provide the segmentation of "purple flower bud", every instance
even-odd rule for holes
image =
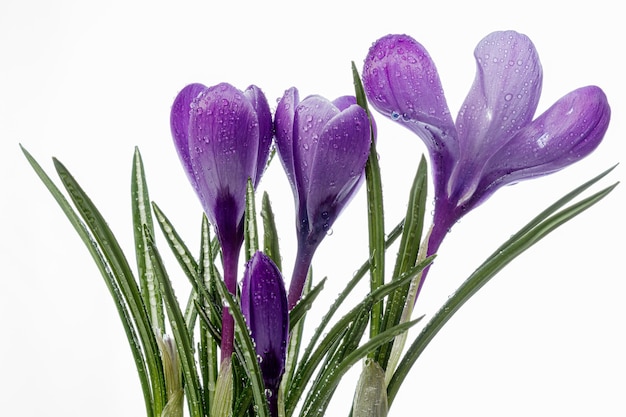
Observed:
[[[225,82],[212,87],[206,87],[200,84],[190,84],[179,93],[174,102],[171,113],[171,132],[181,161],[209,220],[215,227],[223,252],[225,284],[231,293],[235,293],[238,256],[243,240],[243,220],[247,182],[249,178],[257,185],[267,161],[273,130],[270,110],[265,95],[255,86],[251,86],[243,92]],[[231,316],[226,311],[223,317],[222,356],[229,357],[232,350],[233,325]]]
[[[298,258],[289,293],[290,309],[300,297],[303,283],[314,252],[340,213],[355,193],[362,181],[364,169],[369,153],[371,139],[370,126],[366,111],[357,105],[354,97],[344,96],[332,102],[319,96],[310,96],[300,101],[296,87],[286,91],[277,108],[275,118],[276,141],[279,155],[293,190],[297,209]]]
[[[281,273],[271,259],[261,252],[256,252],[248,262],[244,274],[241,295],[241,308],[255,343],[255,347],[265,386],[268,391],[268,400],[273,416],[277,415],[277,402],[278,390],[284,370],[289,329],[289,313],[285,288]]]
[[[206,87],[200,84],[190,84],[179,93],[174,102],[171,114],[171,129],[177,151],[190,181],[194,187],[209,219],[216,227],[223,243],[240,241],[238,226],[244,214],[246,183],[249,177],[257,185],[268,157],[272,134],[271,114],[268,103],[260,89],[251,85],[244,93],[229,84],[223,83],[212,87]]]
[[[477,68],[475,80],[455,122],[451,118],[435,66],[423,46],[406,35],[388,35],[374,43],[365,59],[363,78],[366,95],[375,109],[408,128],[422,138],[427,146],[432,162],[435,191],[434,227],[429,239],[428,254],[435,253],[448,230],[459,219],[486,199],[501,186],[554,172],[583,158],[599,145],[608,127],[611,109],[602,90],[594,86],[581,88],[566,95],[540,116],[533,120],[542,87],[542,69],[536,49],[528,37],[513,31],[493,32],[480,41],[474,52]]]

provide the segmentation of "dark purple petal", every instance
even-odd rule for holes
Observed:
[[[217,213],[229,218],[222,220],[238,223],[243,215],[247,180],[255,176],[259,140],[258,119],[252,106],[239,90],[228,84],[223,83],[205,90],[194,102],[195,108],[190,120],[189,141],[190,158],[198,189],[198,194],[209,219],[219,229],[221,225]]]
[[[311,161],[310,181],[306,190],[307,199],[306,203],[309,223],[311,233],[326,233],[341,211],[349,201],[356,190],[356,186],[362,176],[369,153],[370,145],[370,129],[366,111],[358,105],[354,104],[331,119],[319,134],[319,143],[315,151],[315,158]]]
[[[539,100],[542,83],[542,71],[538,55],[533,44],[527,36],[513,31],[492,33],[480,41],[474,52],[477,65],[477,72],[474,82],[457,118],[456,124],[459,137],[460,155],[459,161],[451,177],[447,193],[460,201],[466,201],[472,194],[478,184],[484,166],[494,153],[532,120]]]
[[[256,174],[253,178],[255,189],[258,184],[265,168],[268,159],[273,133],[273,126],[271,112],[266,97],[260,89],[254,85],[250,85],[243,93],[251,103],[257,115],[258,120],[259,140],[259,148],[258,153]]]
[[[475,199],[477,204],[503,185],[555,172],[585,157],[599,145],[609,125],[611,111],[606,96],[602,90],[595,86],[587,86],[571,92],[562,98],[529,125],[523,129],[491,158],[487,166]]]
[[[294,157],[294,127],[295,109],[299,102],[299,97],[298,90],[294,87],[287,90],[279,102],[275,113],[274,126],[276,137],[276,144],[279,156],[293,190],[297,202],[298,199],[298,193],[295,176]]]
[[[272,260],[261,252],[256,252],[248,262],[244,274],[241,295],[241,308],[255,343],[255,347],[266,388],[272,392],[272,397],[276,395],[284,369],[289,328],[289,322],[286,292],[282,276],[280,272]]]
[[[190,113],[196,110],[191,107],[193,102],[207,87],[201,84],[188,84],[176,97],[171,110],[170,121],[172,135],[174,140],[174,144],[182,164],[192,185],[196,188],[196,182],[191,165],[188,142],[188,138]]]

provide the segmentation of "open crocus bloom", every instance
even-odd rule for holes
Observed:
[[[610,110],[605,94],[597,86],[587,86],[568,93],[541,115],[533,120],[541,92],[542,70],[536,50],[529,38],[514,31],[493,32],[480,41],[474,52],[477,64],[476,78],[455,122],[450,115],[436,68],[423,46],[406,35],[387,35],[373,44],[365,60],[363,78],[366,95],[374,108],[413,131],[426,143],[431,157],[435,191],[434,225],[429,241],[428,254],[435,253],[449,228],[466,213],[481,203],[501,186],[554,172],[586,156],[598,146],[609,126]]]
[[[297,88],[289,88],[278,104],[275,116],[276,141],[278,152],[294,193],[297,213],[296,225],[298,242],[298,254],[289,292],[290,309],[300,297],[305,278],[314,252],[342,210],[350,200],[362,182],[364,169],[369,153],[371,140],[370,127],[366,111],[356,104],[356,97],[344,96],[331,102],[319,96],[309,96],[300,102]]]
[[[189,84],[177,96],[171,109],[171,131],[179,157],[210,221],[214,225],[222,248],[225,284],[231,293],[235,294],[238,257],[243,240],[243,220],[248,178],[257,186],[267,161],[272,138],[272,124],[271,113],[266,98],[258,87],[250,86],[243,92],[225,82],[212,87],[207,87],[201,84]],[[225,312],[223,317],[222,356],[229,357],[232,350],[233,323],[230,314]]]
[[[247,263],[243,278],[241,296],[241,309],[250,330],[251,336],[255,343],[255,347],[267,392],[269,405],[273,416],[278,415],[277,408],[278,390],[284,370],[289,329],[289,313],[285,288],[282,275],[272,260],[267,255],[257,251]]]

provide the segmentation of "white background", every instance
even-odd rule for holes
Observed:
[[[295,84],[303,97],[317,92],[331,99],[352,92],[350,60],[360,67],[371,43],[386,33],[408,33],[426,46],[437,65],[452,113],[457,111],[474,77],[473,48],[482,37],[494,30],[514,29],[531,37],[540,53],[545,75],[539,112],[576,87],[595,83],[606,90],[614,115],[603,145],[587,159],[555,175],[507,187],[462,220],[444,242],[415,312],[430,315],[492,250],[556,198],[615,163],[624,163],[626,93],[623,70],[624,24],[618,2],[476,1],[307,2],[157,2],[1,1],[0,12],[0,408],[6,416],[141,416],[144,412],[139,383],[117,314],[98,271],[67,220],[23,158],[17,143],[22,143],[52,173],[51,155],[64,162],[96,202],[133,260],[129,194],[130,163],[135,145],[142,151],[152,198],[161,206],[193,250],[197,250],[201,209],[174,152],[169,127],[169,110],[176,93],[191,81],[211,85],[225,80],[243,89],[253,82],[264,90],[272,106],[285,89]],[[626,361],[624,282],[624,188],[622,184],[612,195],[522,255],[464,306],[424,352],[392,407],[391,415],[453,416],[458,415],[502,416],[625,415]],[[330,301],[366,256],[365,203],[363,188],[320,248],[314,262],[317,277],[329,276],[324,300]],[[424,146],[410,132],[378,116],[380,158],[389,231],[404,213],[408,188]],[[293,201],[280,164],[274,163],[261,183],[269,191],[277,214],[287,276],[293,261]],[[357,373],[353,372],[339,390],[328,415],[347,415]],[[171,273],[179,296],[187,296],[187,282],[178,272]],[[623,167],[619,165],[604,184],[623,179]]]

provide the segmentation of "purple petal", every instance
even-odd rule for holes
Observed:
[[[294,147],[293,149],[295,176],[296,183],[299,193],[309,189],[311,180],[313,163],[317,154],[317,149],[320,142],[320,134],[328,122],[334,117],[340,113],[339,109],[326,99],[319,96],[309,96],[299,103],[295,111],[295,115],[293,127],[294,135]],[[304,196],[300,195],[300,201],[302,202]]]
[[[595,86],[587,86],[571,92],[563,97],[528,126],[522,130],[492,157],[485,169],[485,174],[480,186],[475,205],[490,195],[498,188],[504,185],[555,172],[585,157],[599,145],[609,125],[611,111],[606,96],[602,90]]]
[[[470,197],[477,185],[484,165],[496,151],[532,120],[539,100],[542,82],[542,71],[538,55],[533,44],[528,37],[513,31],[492,33],[479,42],[474,52],[477,65],[477,75],[458,116],[456,124],[459,136],[460,160],[452,176],[448,193],[461,201]]]
[[[190,113],[194,111],[191,106],[193,102],[207,87],[197,83],[188,85],[180,91],[175,99],[171,109],[170,122],[172,135],[174,139],[174,144],[182,164],[187,174],[188,178],[196,189],[196,182],[191,165],[189,150],[189,125]]]
[[[257,87],[251,84],[243,93],[250,101],[257,115],[258,120],[259,138],[259,149],[257,161],[257,169],[253,181],[255,188],[258,184],[265,168],[268,159],[273,133],[273,128],[271,112],[266,98],[262,91]]]
[[[248,262],[244,273],[241,296],[241,308],[255,343],[255,349],[260,361],[260,365],[266,387],[276,394],[284,369],[289,326],[287,300],[283,279],[280,272],[272,260],[261,252],[256,252]]]
[[[310,174],[311,180],[306,190],[308,219],[312,233],[325,233],[351,198],[362,175],[370,151],[370,130],[366,110],[355,104],[342,112],[329,121],[320,134],[319,141],[312,164]]]
[[[342,96],[332,101],[332,104],[336,107],[341,111],[342,111],[353,105],[357,104],[356,97],[347,95],[348,96]]]
[[[275,113],[274,124],[276,139],[276,144],[279,156],[293,190],[297,202],[298,199],[298,193],[295,176],[294,157],[294,127],[295,109],[299,102],[299,96],[298,91],[294,86],[285,92],[278,105]]]
[[[241,91],[225,82],[206,90],[194,101],[195,111],[191,116],[189,133],[190,137],[189,148],[190,159],[198,189],[199,197],[210,220],[219,228],[221,222],[216,216],[218,211],[236,224],[243,215],[247,178],[254,178],[258,151],[259,132],[256,114],[250,102],[245,99]],[[227,210],[222,204],[228,204]]]
[[[387,35],[374,43],[366,58],[362,76],[366,95],[375,109],[399,122],[419,135],[426,143],[431,153],[442,147],[449,148],[448,152],[454,154],[457,146],[455,128],[445,98],[439,77],[435,66],[424,47],[408,35]]]

